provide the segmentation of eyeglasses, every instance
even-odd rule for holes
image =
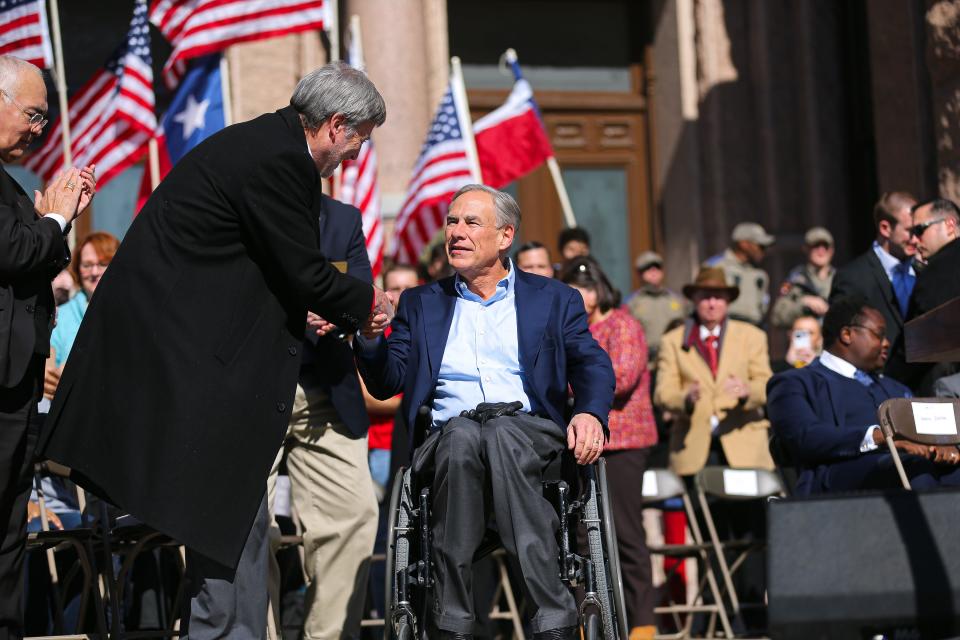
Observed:
[[[31,127],[39,125],[41,129],[49,122],[45,113],[34,111],[29,111],[24,107],[10,94],[6,90],[0,89],[0,92],[8,99],[28,118],[28,122]]]
[[[921,238],[927,229],[931,226],[940,222],[944,222],[947,218],[939,218],[911,226],[908,230],[912,237]]]
[[[104,271],[108,266],[110,262],[98,262],[100,263],[92,262],[82,262],[79,264],[79,268],[84,271],[90,271],[97,267]]]
[[[852,328],[857,328],[864,329],[875,337],[882,342],[886,338],[885,334],[877,331],[871,328],[864,325],[858,324],[848,325]]]

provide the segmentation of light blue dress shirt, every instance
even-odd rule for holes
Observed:
[[[58,368],[65,362],[71,350],[82,320],[88,305],[88,299],[86,293],[82,290],[67,302],[59,306],[57,310],[57,323],[51,334],[51,345],[55,351],[55,363]]]
[[[435,390],[432,417],[434,427],[483,402],[502,402],[523,401],[523,411],[531,411],[530,401],[524,389],[524,373],[520,364],[515,293],[515,271],[512,261],[508,261],[508,275],[498,283],[495,294],[486,300],[471,292],[458,275],[454,284],[458,295]]]
[[[882,248],[877,241],[874,241],[872,247],[880,262],[889,280],[893,282],[894,271],[900,266],[902,262]],[[912,265],[912,260],[910,260],[911,264],[907,273],[911,276],[917,275]]]

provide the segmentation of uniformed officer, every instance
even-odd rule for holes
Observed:
[[[663,286],[664,274],[662,256],[652,251],[645,251],[636,258],[635,267],[643,284],[627,298],[626,304],[634,317],[642,324],[649,349],[649,362],[653,368],[660,343],[661,337],[672,320],[684,318],[688,309],[685,299]]]
[[[834,253],[834,238],[828,229],[817,226],[809,229],[805,234],[803,250],[807,258],[806,262],[793,268],[780,288],[778,297],[771,312],[771,321],[774,326],[780,328],[790,328],[795,320],[802,315],[811,315],[821,318],[825,315],[835,270],[831,263]]]
[[[759,268],[767,250],[775,241],[775,237],[767,233],[760,224],[748,222],[736,224],[731,235],[731,246],[722,253],[707,260],[705,266],[720,267],[724,270],[728,284],[739,288],[740,296],[728,306],[728,317],[761,326],[769,307],[769,276],[763,269]]]

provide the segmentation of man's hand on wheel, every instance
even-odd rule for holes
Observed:
[[[395,313],[394,307],[386,293],[380,289],[374,286],[374,306],[368,319],[360,331],[363,336],[367,338],[374,338],[382,334],[392,321]]]
[[[605,437],[599,420],[593,414],[581,413],[573,416],[567,430],[567,438],[568,448],[572,450],[578,463],[582,465],[591,464],[599,458],[603,450]]]

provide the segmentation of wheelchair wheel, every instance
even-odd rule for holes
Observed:
[[[385,601],[387,609],[385,613],[384,640],[409,640],[412,636],[412,622],[404,616],[395,621],[394,617],[398,610],[397,567],[407,567],[409,563],[409,541],[406,532],[397,537],[397,530],[403,532],[409,527],[412,506],[410,496],[410,473],[408,469],[400,468],[395,475],[390,499],[388,515],[387,546],[385,562]]]
[[[597,470],[592,466],[586,468],[583,520],[586,526],[587,538],[590,559],[594,568],[594,574],[596,597],[600,605],[600,622],[603,630],[600,636],[605,640],[621,640],[627,636],[620,636],[616,621],[617,616],[613,609],[612,590],[609,583],[610,572],[604,548],[605,544],[601,516],[601,510]],[[583,622],[585,634],[590,619],[594,614],[587,613]],[[595,466],[599,468],[599,463]]]
[[[616,532],[616,528],[611,505],[610,491],[608,487],[606,469],[606,461],[602,458],[598,461],[597,470],[597,478],[599,485],[602,519],[601,524],[606,545],[609,573],[609,585],[612,590],[615,618],[620,639],[625,640],[629,637],[628,622],[626,618],[626,608],[619,551]]]

